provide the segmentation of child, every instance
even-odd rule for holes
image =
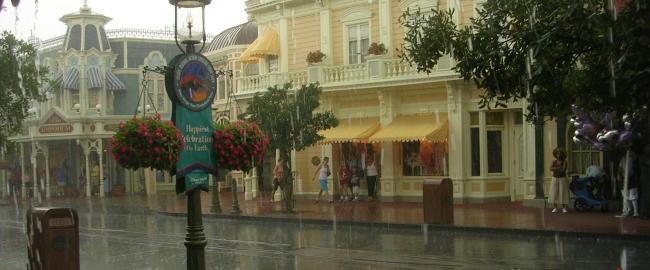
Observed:
[[[360,174],[357,169],[357,167],[356,165],[352,165],[351,170],[352,168],[351,177],[351,184],[353,192],[355,198],[351,201],[356,202],[358,202],[359,198],[358,197],[358,192],[360,184]]]
[[[347,169],[345,165],[342,165],[339,171],[339,177],[340,185],[341,197],[340,202],[348,201],[348,186],[350,182],[350,177],[349,179],[350,173],[348,169]]]

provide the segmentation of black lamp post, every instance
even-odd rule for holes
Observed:
[[[205,28],[205,6],[211,3],[212,0],[169,0],[170,4],[174,5],[175,9],[175,41],[180,50],[184,53],[195,53],[195,44],[201,43],[201,39],[203,39],[203,45],[200,51],[202,51],[206,41]],[[200,190],[195,190],[188,195],[187,202],[187,229],[185,245],[187,249],[187,270],[205,270],[205,246],[208,244],[205,238],[202,220]],[[185,44],[186,47],[184,51],[180,44]]]

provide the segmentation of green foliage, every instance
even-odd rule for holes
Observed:
[[[271,87],[261,95],[258,91],[248,105],[247,111],[239,116],[240,119],[246,119],[251,122],[257,123],[260,127],[269,137],[269,149],[280,149],[281,157],[288,161],[292,150],[300,151],[313,145],[324,138],[316,132],[338,126],[339,122],[333,115],[331,111],[313,113],[320,105],[319,97],[322,92],[322,88],[318,84],[302,85],[299,89],[291,90],[291,84],[286,84],[281,89],[277,86]]]
[[[46,100],[45,94],[39,93],[38,89],[50,82],[47,76],[49,76],[49,68],[42,66],[37,66],[37,54],[36,50],[32,45],[17,39],[11,34],[5,31],[0,36],[0,137],[0,147],[6,146],[7,136],[20,132],[32,100],[42,102]],[[54,90],[62,87],[57,83],[53,83]],[[6,147],[6,151],[13,149]]]
[[[433,15],[424,15],[420,10],[403,14],[399,21],[407,28],[405,39],[406,43],[399,51],[403,59],[418,66],[418,70],[430,73],[444,53],[450,55],[458,62],[454,68],[465,81],[473,80],[484,92],[480,107],[506,107],[508,102],[524,98],[530,101],[528,120],[534,120],[536,115],[555,117],[569,113],[571,104],[600,113],[618,111],[618,117],[648,105],[650,98],[647,88],[650,82],[650,58],[644,55],[650,48],[650,11],[645,0],[632,1],[616,15],[608,8],[609,1],[569,0],[489,0],[478,12],[477,18],[471,19],[472,24],[459,28],[454,20],[456,11],[432,11]]]

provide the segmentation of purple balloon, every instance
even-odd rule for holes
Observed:
[[[633,135],[633,133],[629,130],[625,130],[620,134],[619,139],[617,145],[618,146],[620,147],[627,146],[631,143]]]
[[[602,126],[599,125],[591,120],[587,120],[583,125],[581,130],[581,134],[587,137],[591,140],[595,141],[596,140],[596,136],[601,129],[602,131]]]
[[[613,130],[603,129],[602,131],[598,133],[597,137],[598,141],[607,145],[611,145],[617,141],[619,132],[617,130]]]
[[[574,136],[573,138],[573,142],[578,145],[585,145],[588,143],[585,139],[584,141],[584,137],[580,138],[582,137]]]
[[[593,142],[591,145],[592,148],[597,150],[602,151],[606,149],[606,145],[602,143],[598,142]]]
[[[593,112],[590,112],[590,116],[593,121],[600,125],[604,125],[603,122],[603,117],[600,115]]]
[[[578,117],[578,119],[586,120],[587,116],[587,114],[578,108],[576,105],[572,104],[571,107],[576,117]]]
[[[606,128],[611,129],[612,129],[614,125],[614,121],[616,117],[616,112],[606,113],[605,115],[602,119],[602,123]]]

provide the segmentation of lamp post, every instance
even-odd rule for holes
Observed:
[[[205,6],[211,3],[212,0],[169,0],[170,4],[174,5],[175,9],[175,40],[178,47],[183,53],[195,53],[194,45],[200,43],[200,39],[203,39],[203,46],[199,52],[203,49],[206,40],[204,19],[205,17]],[[187,270],[205,270],[205,247],[207,244],[204,233],[202,219],[200,191],[196,190],[188,194],[187,203],[187,229],[185,245],[187,249]],[[185,51],[180,44],[186,44]],[[181,13],[181,21],[179,21],[179,13]]]

